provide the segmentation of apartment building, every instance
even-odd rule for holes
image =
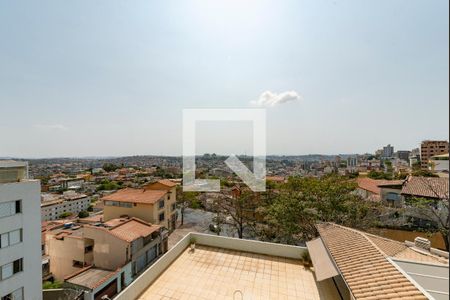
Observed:
[[[65,285],[85,292],[84,300],[99,299],[103,296],[112,297],[133,281],[138,275],[168,250],[168,232],[160,226],[153,225],[136,218],[121,218],[102,223],[85,224],[67,223],[53,229],[46,233],[46,251],[50,261],[50,271],[54,279],[60,281],[65,281]]]
[[[107,221],[111,219],[123,217],[123,216],[136,217],[153,224],[157,224],[166,227],[170,232],[175,229],[177,216],[176,207],[176,184],[169,180],[161,180],[139,189],[131,188],[125,188],[102,198],[104,205],[104,220]]]
[[[385,158],[392,158],[394,155],[394,147],[389,144],[387,146],[383,147],[382,157]]]
[[[40,214],[40,185],[38,180],[28,180],[28,164],[23,162],[7,161],[0,161],[0,299],[5,300],[10,299],[19,300],[23,299],[38,300],[42,299],[41,273]]]
[[[86,211],[90,205],[91,201],[89,197],[83,194],[79,194],[73,191],[63,192],[63,195],[53,194],[43,194],[41,204],[41,217],[42,221],[48,221],[57,220],[63,214],[69,213],[73,215],[78,215],[78,213],[82,211]]]
[[[421,168],[424,170],[428,170],[429,166],[429,161],[431,157],[438,155],[445,154],[449,153],[449,142],[447,141],[438,141],[426,140],[421,143]]]

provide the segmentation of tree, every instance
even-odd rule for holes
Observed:
[[[105,163],[102,168],[107,172],[112,172],[117,170],[118,168],[119,170],[119,166],[116,165],[112,163]]]
[[[185,224],[184,223],[184,219],[185,211],[186,208],[196,204],[197,203],[198,204],[197,198],[198,194],[197,192],[184,192],[181,186],[178,186],[177,189],[177,200],[176,198],[177,205],[180,209],[181,219],[181,225]]]
[[[222,196],[217,199],[214,204],[219,214],[223,214],[225,218],[227,217],[231,217],[232,221],[230,225],[235,229],[237,233],[239,238],[242,239],[243,235],[245,229],[254,225],[255,221],[256,208],[256,204],[258,201],[259,195],[255,193],[248,190],[239,190],[239,192],[232,195],[228,195],[222,194]]]
[[[413,172],[412,175],[418,177],[440,177],[436,174],[435,174],[428,170],[417,170]]]
[[[68,217],[73,215],[71,214],[73,213],[67,212],[66,212],[61,214],[60,213],[59,219],[63,219]]]
[[[85,211],[81,211],[78,213],[78,217],[80,218],[84,218],[89,217],[89,212]]]
[[[434,222],[437,227],[437,231],[440,232],[443,237],[446,249],[446,251],[450,251],[450,238],[449,231],[450,227],[449,210],[449,195],[448,184],[446,190],[443,190],[434,184],[432,180],[427,180],[427,178],[421,178],[422,183],[424,186],[434,197],[425,198],[423,197],[414,197],[405,199],[406,204],[419,209],[422,215],[428,219]]]
[[[293,244],[307,240],[313,237],[317,234],[315,227],[316,222],[332,222],[350,227],[363,228],[371,226],[372,222],[369,214],[372,210],[371,203],[363,200],[354,192],[357,187],[355,181],[342,176],[335,175],[332,175],[321,178],[307,178],[293,177],[289,178],[288,183],[280,186],[279,192],[275,194],[275,200],[264,209],[266,223],[264,236],[277,241]]]

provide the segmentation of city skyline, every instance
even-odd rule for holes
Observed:
[[[137,2],[130,5],[83,2],[61,3],[43,1],[27,5],[26,11],[17,1],[0,3],[0,35],[4,41],[0,46],[0,104],[2,115],[0,119],[0,156],[25,158],[147,155],[181,155],[182,110],[188,108],[267,108],[267,153],[283,155],[358,153],[372,152],[389,142],[400,150],[416,149],[423,139],[448,140],[449,98],[448,1],[437,1],[432,5],[419,1],[348,2],[250,1],[243,4],[239,1]],[[199,146],[199,153],[250,153],[248,125],[223,127],[224,131],[205,130],[203,139],[208,144]]]

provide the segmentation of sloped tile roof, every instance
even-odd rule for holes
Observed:
[[[156,231],[160,230],[161,226],[157,225],[153,225],[137,218],[132,218],[110,229],[109,228],[109,232],[115,236],[125,241],[130,242],[142,237],[145,237]]]
[[[424,300],[428,298],[417,288],[399,271],[387,260],[387,256],[362,232],[333,224],[328,223],[316,225],[321,237],[334,260],[355,299],[360,300],[387,300],[392,299],[417,300],[419,299]],[[399,249],[392,249],[393,253]]]
[[[150,204],[154,204],[160,200],[163,196],[167,194],[167,191],[163,190],[155,190],[141,189],[125,188],[114,193],[106,196],[102,198],[102,200],[111,201],[126,202],[133,203]]]
[[[410,176],[405,183],[402,190],[402,194],[407,195],[420,197],[424,197],[440,199],[449,198],[449,178],[427,177],[422,177]]]

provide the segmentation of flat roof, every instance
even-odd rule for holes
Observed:
[[[10,160],[0,160],[0,168],[8,168],[23,167],[27,167],[28,165],[28,163],[26,162]]]
[[[162,272],[158,278],[149,285],[137,299],[141,300],[158,299],[301,299],[339,299],[336,289],[332,286],[327,286],[331,283],[317,283],[312,269],[305,268],[299,260],[225,249],[197,244],[195,251],[191,251],[189,247],[185,249],[171,265]]]

